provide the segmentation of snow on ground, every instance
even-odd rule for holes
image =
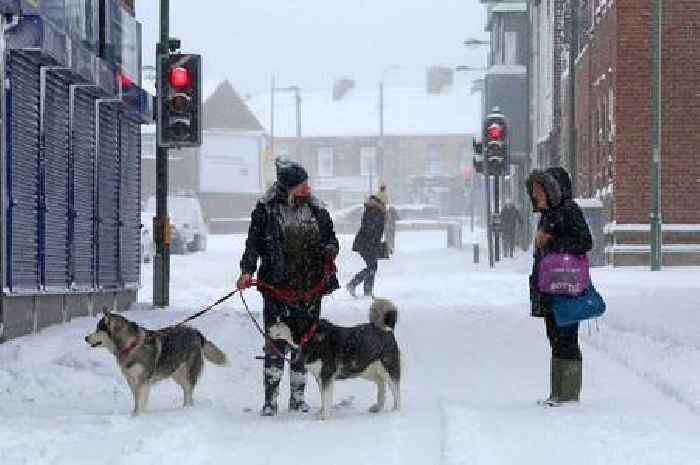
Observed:
[[[396,257],[380,263],[376,294],[394,299],[401,311],[396,333],[403,353],[402,411],[371,414],[367,412],[375,397],[374,385],[362,380],[338,382],[332,419],[322,422],[312,416],[287,413],[288,379],[283,379],[280,416],[266,419],[257,415],[262,401],[261,362],[255,359],[263,343],[235,298],[193,323],[228,353],[229,367],[208,366],[195,392],[195,408],[181,409],[181,392],[170,380],[153,388],[147,414],[131,418],[131,396],[112,356],[104,350],[88,348],[83,339],[94,327],[98,318],[87,317],[0,345],[0,464],[150,464],[155,463],[216,464],[240,463],[369,464],[696,464],[700,462],[700,373],[700,316],[697,293],[697,268],[669,269],[655,274],[642,269],[597,269],[593,279],[608,302],[608,314],[596,323],[581,327],[585,375],[581,404],[546,410],[534,402],[548,392],[549,351],[542,322],[529,317],[527,286],[528,259],[525,253],[490,270],[486,263],[471,264],[471,247],[461,251],[446,248],[445,232],[399,232]],[[145,265],[140,307],[126,315],[151,329],[177,322],[226,293],[236,277],[244,236],[210,236],[208,252],[172,258],[171,308],[150,311],[151,267]],[[367,321],[368,299],[353,299],[341,289],[323,303],[326,318],[348,325]],[[338,263],[341,282],[346,283],[363,262],[350,252],[351,236],[341,236],[342,250]],[[245,296],[259,319],[262,302],[253,290]],[[320,405],[317,387],[310,381],[307,393],[312,408]]]

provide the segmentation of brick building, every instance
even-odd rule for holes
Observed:
[[[650,171],[651,163],[651,0],[581,0],[579,15],[580,30],[576,77],[577,191],[578,197],[599,198],[606,205],[607,260],[614,265],[644,265],[649,263],[649,214],[651,207]],[[697,0],[664,1],[664,16],[662,28],[662,134],[661,189],[663,222],[664,264],[700,264],[700,131],[695,127],[700,118],[700,5]],[[565,113],[569,110],[565,101],[561,112]]]

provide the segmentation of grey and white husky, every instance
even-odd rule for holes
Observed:
[[[359,377],[375,382],[377,387],[377,402],[369,410],[374,413],[382,411],[385,403],[387,384],[392,393],[394,410],[400,409],[400,352],[394,333],[394,328],[397,321],[398,313],[396,306],[391,301],[384,299],[374,299],[370,309],[370,322],[352,327],[340,327],[324,319],[317,322],[306,319],[290,319],[288,324],[279,322],[269,328],[269,338],[286,341],[291,347],[298,349],[306,367],[315,377],[321,393],[321,409],[318,416],[322,419],[328,419],[333,403],[333,389],[334,381]]]
[[[100,320],[95,331],[84,338],[91,347],[104,347],[114,354],[131,390],[134,400],[133,416],[145,412],[151,385],[167,378],[171,378],[182,387],[184,394],[184,407],[193,406],[193,391],[202,371],[204,358],[217,365],[226,365],[227,356],[215,345],[204,337],[199,330],[186,326],[174,326],[154,331],[146,329],[118,314],[106,311]]]

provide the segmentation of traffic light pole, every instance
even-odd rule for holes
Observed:
[[[494,263],[492,227],[491,200],[491,187],[490,174],[486,166],[484,175],[485,187],[486,217],[487,239],[487,243],[489,263],[490,267],[494,268]]]
[[[661,60],[663,0],[652,0],[652,37],[651,41],[652,49],[652,100],[651,104],[652,120],[652,134],[651,191],[650,234],[650,271],[659,271],[662,267],[662,244],[663,240],[662,233],[661,179],[662,122],[661,87]]]
[[[498,223],[497,227],[493,227],[492,229],[494,244],[494,259],[496,262],[500,261],[500,175],[494,175],[494,218],[498,218]]]
[[[170,267],[170,245],[167,237],[167,229],[169,224],[167,203],[168,189],[168,149],[157,144],[156,155],[156,216],[154,220],[154,229],[156,253],[154,258],[153,279],[153,307],[167,307],[169,303]],[[161,58],[169,54],[169,0],[161,0],[160,7],[160,41],[156,47],[156,59],[158,68],[157,77],[157,87],[158,97],[162,96],[164,85],[160,68],[162,62]]]

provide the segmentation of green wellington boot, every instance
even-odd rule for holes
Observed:
[[[560,395],[559,391],[560,387],[560,378],[561,370],[558,369],[560,359],[550,358],[550,392],[549,396],[545,399],[537,401],[539,405],[549,405],[553,403],[557,403]]]
[[[561,360],[561,372],[560,389],[559,402],[579,402],[582,383],[582,362],[577,360]]]
[[[551,397],[542,403],[548,406],[559,406],[566,403],[575,402],[579,401],[582,382],[582,362],[575,360],[569,360],[554,358],[552,360],[551,374],[552,390]]]

